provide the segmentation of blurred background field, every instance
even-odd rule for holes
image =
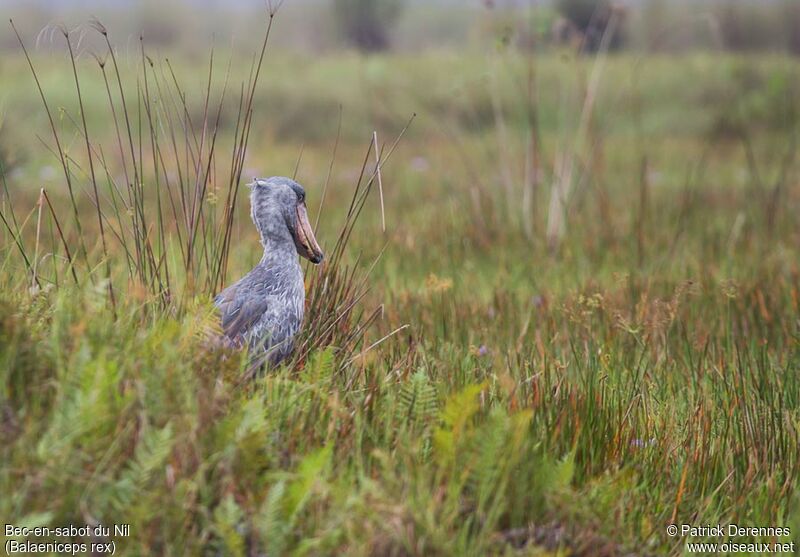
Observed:
[[[31,69],[11,25],[0,31],[0,210],[0,440],[0,518],[12,524],[129,523],[133,536],[115,541],[126,554],[399,555],[682,554],[686,540],[665,535],[668,523],[788,526],[800,533],[798,500],[800,279],[799,255],[800,5],[796,0],[625,1],[285,0],[274,17],[258,81],[247,100],[273,3],[196,1],[0,2],[27,49],[59,137],[59,151]],[[244,189],[233,189],[254,176],[294,175],[305,186],[321,246],[332,253],[355,192],[369,192],[340,257],[307,274],[310,303],[304,347],[290,364],[242,386],[245,360],[210,343],[212,295],[248,270],[261,256]],[[197,212],[168,207],[180,194],[199,199]],[[243,105],[253,108],[246,150],[241,146]],[[788,542],[795,538],[755,537],[735,541]],[[373,140],[382,158],[379,189]]]

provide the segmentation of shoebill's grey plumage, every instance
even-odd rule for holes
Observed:
[[[251,217],[259,233],[264,253],[259,263],[244,277],[221,292],[214,300],[221,314],[222,330],[231,343],[237,346],[247,346],[265,356],[269,364],[276,365],[292,352],[294,338],[303,323],[305,296],[303,274],[298,258],[298,254],[317,264],[322,261],[323,255],[307,217],[304,190],[296,181],[284,177],[273,177],[266,179],[258,179],[250,184]]]

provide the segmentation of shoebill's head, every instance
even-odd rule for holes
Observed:
[[[323,260],[324,255],[316,240],[313,230],[308,220],[304,189],[294,180],[284,177],[272,177],[264,179],[257,179],[250,183],[251,216],[260,234],[262,243],[266,248],[271,245],[279,245],[292,242],[300,255],[317,264]]]

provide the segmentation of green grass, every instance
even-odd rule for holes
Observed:
[[[308,331],[341,311],[323,304],[325,276],[347,283],[346,269],[357,268],[359,280],[382,249],[357,310],[304,358],[242,385],[246,357],[217,347],[210,291],[181,287],[182,303],[167,305],[130,277],[120,248],[111,241],[109,264],[118,295],[116,311],[109,307],[94,209],[86,194],[78,199],[94,271],[81,268],[81,287],[71,285],[58,239],[46,212],[36,251],[37,189],[45,184],[61,216],[70,212],[64,181],[38,181],[41,166],[55,161],[34,139],[48,133],[36,115],[23,135],[28,160],[7,180],[15,216],[24,225],[21,239],[28,254],[37,253],[43,286],[36,288],[9,232],[0,235],[0,519],[14,525],[131,524],[131,537],[114,538],[123,554],[465,555],[610,554],[681,554],[686,540],[665,535],[668,523],[788,526],[800,533],[800,513],[795,502],[799,450],[800,187],[796,162],[788,158],[797,130],[797,61],[700,54],[683,58],[615,56],[606,65],[586,143],[595,147],[576,150],[576,184],[567,206],[565,233],[555,247],[545,237],[556,156],[572,147],[591,61],[544,54],[536,61],[542,177],[529,213],[518,212],[529,123],[524,83],[528,62],[512,52],[497,59],[440,52],[417,56],[324,57],[295,72],[296,61],[275,54],[266,61],[244,175],[292,174],[303,142],[299,172],[314,220],[335,141],[340,103],[344,124],[317,237],[329,252],[342,225],[373,128],[387,147],[416,110],[417,118],[382,171],[388,230],[383,234],[374,186],[341,259],[307,281],[315,298]],[[244,199],[239,199],[226,281],[240,276],[260,256]],[[80,59],[88,124],[99,145],[116,145],[91,60]],[[3,62],[16,76],[5,96],[6,123],[29,113],[40,114],[32,81],[19,58]],[[39,72],[56,108],[77,106],[64,62],[44,60]],[[487,83],[495,70],[508,140],[504,145]],[[79,158],[82,136],[60,119],[70,153]],[[346,340],[381,303],[384,310],[357,341]],[[506,208],[503,171],[512,172],[514,203]],[[235,120],[223,120],[220,142],[232,139]],[[76,242],[75,225],[65,218],[66,237]],[[203,107],[201,94],[189,97],[194,111]],[[176,258],[171,236],[163,250]],[[193,73],[178,58],[177,73]],[[81,189],[92,185],[75,172]]]

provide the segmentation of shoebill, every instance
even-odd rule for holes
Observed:
[[[216,296],[215,304],[220,310],[222,327],[226,337],[234,346],[247,346],[275,366],[292,353],[293,341],[303,322],[305,295],[303,273],[297,255],[303,256],[316,265],[324,259],[307,216],[304,189],[294,180],[284,177],[272,177],[265,179],[257,179],[250,184],[251,217],[259,233],[264,253],[260,261],[250,272]]]

